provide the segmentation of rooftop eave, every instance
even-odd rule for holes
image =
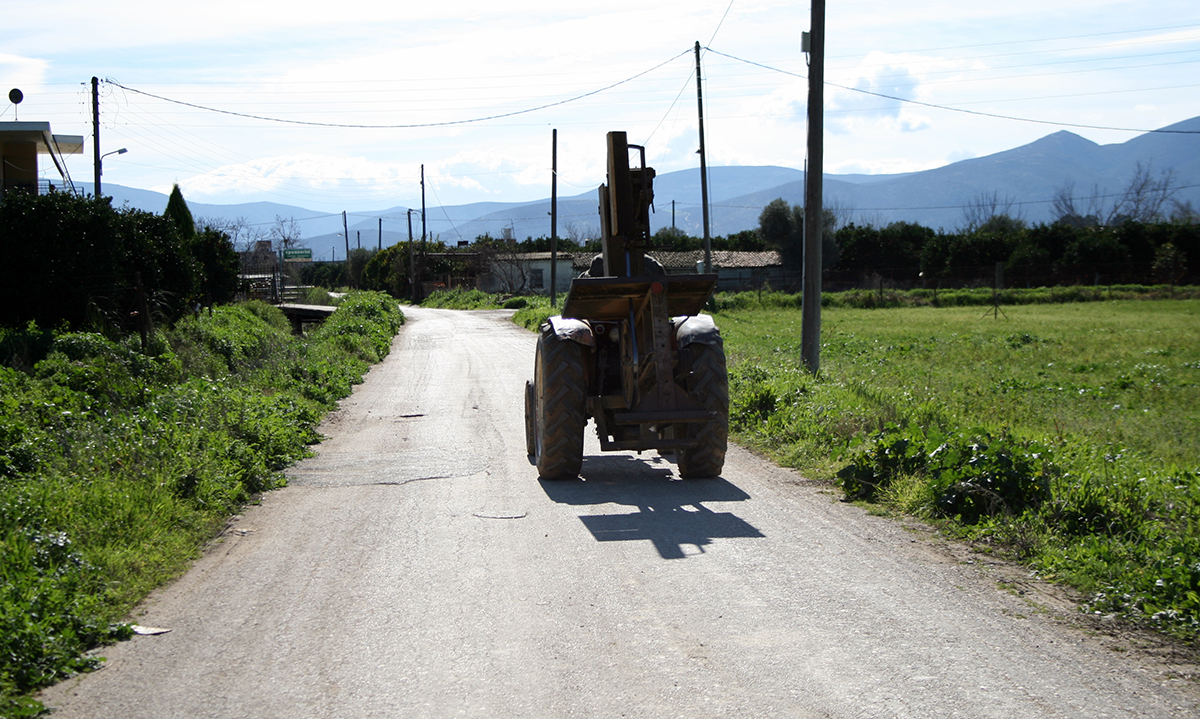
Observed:
[[[35,122],[11,121],[9,122],[0,122],[0,142],[34,142],[37,146],[37,153],[42,154],[72,155],[83,153],[83,136],[77,135],[62,135],[52,134],[49,122]]]

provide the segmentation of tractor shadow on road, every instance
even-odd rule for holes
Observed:
[[[658,457],[644,459],[626,455],[608,455],[601,457],[585,457],[581,480],[542,480],[540,484],[548,497],[557,503],[574,506],[621,505],[638,508],[636,512],[580,515],[580,519],[598,542],[643,540],[652,542],[663,559],[680,559],[701,552],[717,538],[761,538],[765,536],[758,529],[732,513],[712,511],[705,503],[746,501],[751,498],[749,494],[723,478],[675,480],[670,464]],[[684,552],[687,546],[696,547],[696,552]]]

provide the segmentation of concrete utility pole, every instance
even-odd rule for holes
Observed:
[[[557,274],[557,246],[556,221],[557,199],[556,195],[557,165],[557,129],[552,129],[552,157],[551,218],[551,237],[550,241],[551,247],[550,287],[551,304],[552,308],[556,306]]]
[[[804,234],[801,355],[804,365],[815,376],[820,368],[820,335],[822,286],[823,156],[823,78],[825,7],[824,0],[813,0],[811,10],[810,57],[808,79],[808,166],[805,174],[806,184],[804,223]]]
[[[93,136],[94,171],[94,196],[98,199],[101,195],[101,171],[100,138],[99,115],[98,88],[98,78],[93,76],[91,80],[92,94]]]
[[[705,273],[712,273],[711,254],[711,244],[707,179],[705,142],[703,116],[702,87],[700,53],[701,48],[700,43],[696,41],[695,50],[699,131],[700,178],[701,182],[703,235],[705,251],[704,258],[704,267]]]
[[[414,249],[413,234],[413,230],[411,218],[412,209],[410,207],[407,211],[409,246],[409,264],[410,286],[410,297],[415,301],[416,291],[415,254]]]

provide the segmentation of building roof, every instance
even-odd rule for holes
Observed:
[[[758,252],[744,251],[712,250],[711,255],[711,262],[714,269],[731,269],[776,266],[782,265],[782,260],[778,251],[766,251]],[[650,252],[667,268],[695,268],[698,262],[702,262],[704,258],[704,250],[675,252]]]
[[[713,269],[731,269],[778,266],[782,266],[782,260],[778,251],[764,251],[760,252],[715,250],[711,252]],[[669,269],[684,269],[695,270],[697,263],[703,261],[705,253],[701,250],[676,252],[670,251],[652,251],[648,253]],[[559,252],[559,262],[571,260],[573,269],[580,271],[588,270],[596,254],[576,252],[572,253]],[[517,253],[524,261],[549,261],[552,256],[549,252]]]
[[[0,123],[0,140],[10,142],[33,142],[37,144],[38,154],[66,155],[83,154],[83,137],[78,135],[55,135],[51,133],[50,123],[46,122],[9,121]]]

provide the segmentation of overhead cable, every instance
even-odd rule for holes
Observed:
[[[632,81],[656,70],[691,52],[690,48],[653,67],[607,86],[566,99],[529,108],[484,117],[428,123],[377,125],[342,123],[330,123],[287,119],[263,116],[220,109],[174,99],[129,87],[107,77],[104,82],[131,92],[163,101],[200,110],[233,116],[264,121],[307,126],[361,129],[409,129],[461,125],[507,118],[530,113],[574,102],[606,91]]]
[[[1006,120],[1063,127],[1142,133],[1200,135],[1200,131],[1190,130],[1156,129],[1140,129],[1072,123],[1019,117],[941,105],[884,94],[825,81],[823,84],[848,91],[915,105],[948,111]],[[708,48],[709,51],[727,58],[776,72],[807,80],[807,76],[741,58]]]

